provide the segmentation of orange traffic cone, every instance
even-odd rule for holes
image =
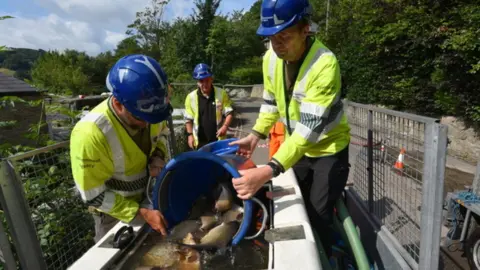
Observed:
[[[406,151],[404,147],[402,146],[400,153],[394,165],[394,168],[397,172],[397,174],[401,175],[403,174],[404,164],[404,156]]]

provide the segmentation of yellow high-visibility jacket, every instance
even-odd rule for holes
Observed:
[[[184,116],[185,120],[193,121],[193,132],[195,147],[199,145],[198,138],[199,117],[198,102],[198,88],[189,93],[186,98],[185,103],[185,112]],[[215,101],[216,105],[216,117],[217,129],[221,127],[223,117],[225,117],[233,111],[232,103],[228,95],[225,90],[214,86]],[[226,138],[225,136],[222,136],[217,139],[222,140]]]
[[[124,222],[130,222],[136,215],[143,197],[148,180],[148,174],[147,163],[149,159],[133,140],[108,106],[109,98],[97,106],[77,123],[71,133],[70,146],[70,152],[73,178],[82,198],[89,206],[93,206],[98,210]],[[155,151],[159,151],[167,158],[166,137],[169,132],[165,121],[157,124],[149,125],[151,144],[150,156]]]
[[[349,133],[350,129],[341,99],[341,81],[339,64],[334,54],[323,44],[319,40],[315,39],[302,64],[295,82],[289,105],[286,104],[287,92],[284,86],[284,61],[277,57],[273,49],[269,49],[263,57],[263,69],[264,87],[263,98],[265,103],[261,105],[260,114],[252,130],[265,138],[272,127],[278,119],[285,124],[286,131],[284,142],[273,157],[277,161],[287,170],[293,166],[302,156],[317,157],[332,155],[342,150],[349,144],[350,138]],[[290,127],[292,134],[289,134],[288,127]]]

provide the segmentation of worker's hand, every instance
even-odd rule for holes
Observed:
[[[241,177],[232,179],[233,186],[237,192],[237,195],[240,199],[245,200],[249,199],[254,196],[261,187],[272,178],[273,174],[272,168],[269,166],[265,166],[263,167],[250,169],[248,170],[243,170],[239,171]]]
[[[227,132],[228,128],[229,127],[223,126],[219,129],[218,130],[216,134],[217,138],[223,136],[225,136]]]
[[[168,224],[166,220],[162,214],[157,210],[153,210],[145,208],[140,208],[139,211],[140,214],[146,222],[150,225],[152,229],[160,233],[164,236],[166,236],[167,232],[166,227],[167,229]]]
[[[239,151],[238,149],[237,154],[250,158],[258,143],[259,139],[258,137],[253,134],[250,134],[246,137],[229,143],[230,146],[237,145],[239,146]]]
[[[165,161],[159,157],[158,156],[154,156],[151,160],[149,166],[149,172],[150,176],[154,177],[158,176],[158,175],[165,165]]]
[[[189,135],[188,138],[188,146],[192,149],[194,149],[194,139],[193,135]]]

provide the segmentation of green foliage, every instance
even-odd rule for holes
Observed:
[[[7,128],[15,126],[15,124],[18,122],[14,120],[11,121],[0,121],[0,128]]]
[[[263,81],[262,64],[262,57],[254,57],[249,61],[242,67],[236,69],[230,74],[230,78],[236,83],[241,84],[251,84]]]
[[[310,0],[315,10],[312,19],[320,25],[319,37],[338,57],[341,67],[343,88],[348,98],[358,102],[385,105],[396,110],[409,110],[420,114],[433,115],[451,114],[478,124],[480,97],[477,93],[480,86],[480,7],[476,1],[468,0],[420,1],[395,1],[345,0],[331,1],[327,21],[326,0]],[[164,21],[164,7],[171,1],[155,0],[147,8],[138,12],[135,20],[127,26],[128,37],[119,43],[115,50],[102,53],[93,58],[75,50],[63,53],[51,52],[42,55],[30,73],[34,84],[53,93],[66,94],[86,94],[104,91],[105,78],[109,69],[120,57],[135,53],[144,53],[157,59],[166,70],[170,82],[192,82],[191,73],[196,64],[203,62],[211,65],[217,84],[253,84],[262,82],[261,57],[265,50],[262,39],[255,34],[259,24],[261,1],[257,1],[246,11],[241,10],[226,14],[217,13],[221,0],[196,0],[193,15],[185,18],[177,18],[171,22]],[[16,68],[28,66],[32,58],[9,55],[0,52],[0,67],[10,68],[16,71],[16,76],[29,77],[26,73],[19,72]],[[181,96],[188,91],[182,90],[171,98],[175,105],[183,104]]]
[[[75,192],[75,186],[71,175],[70,158],[68,144],[53,146],[50,150],[30,152],[33,148],[18,145],[14,146],[7,144],[0,145],[0,157],[8,157],[23,154],[27,157],[12,162],[23,183],[25,197],[31,211],[32,220],[35,226],[43,255],[49,269],[65,269],[88,250],[94,243],[94,224],[91,216],[88,212],[86,206]],[[80,112],[70,110],[62,105],[50,105],[46,108],[49,113],[63,114],[67,117],[66,126],[73,127]],[[39,106],[38,102],[28,102],[16,97],[3,97],[4,106],[15,106],[15,103],[24,102],[32,106]],[[32,125],[26,137],[38,139],[38,129],[42,126]],[[43,145],[54,144],[47,138],[40,138],[39,142]],[[1,215],[2,221],[6,225],[5,216]],[[12,244],[12,250],[15,254],[15,248]]]
[[[31,72],[32,80],[33,84],[38,88],[47,90],[51,93],[60,94],[66,94],[73,95],[94,93],[100,87],[97,85],[93,85],[90,74],[93,72],[93,67],[90,66],[93,59],[85,54],[70,50],[68,50],[64,53],[59,53],[55,51],[46,53],[39,58]]]
[[[345,89],[349,99],[360,102],[385,105],[400,110],[410,110],[417,113],[432,115],[450,114],[478,123],[478,109],[480,98],[477,93],[480,88],[479,62],[480,58],[480,7],[477,2],[466,0],[450,0],[437,2],[427,1],[393,1],[342,0],[330,2],[329,33],[324,32],[319,35],[336,54],[340,60]],[[318,8],[318,17],[325,19],[325,6],[319,1],[315,1]]]

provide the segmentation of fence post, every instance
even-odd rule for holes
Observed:
[[[368,115],[367,122],[368,120],[367,126],[368,124],[367,139],[367,162],[368,182],[368,202],[369,212],[372,213],[374,212],[373,205],[373,112],[372,110],[368,110]]]
[[[472,186],[472,190],[475,194],[479,195],[480,189],[480,158],[477,163],[476,172],[476,174],[475,174]]]
[[[12,237],[13,243],[15,245],[21,268],[27,270],[46,270],[47,268],[33,222],[27,202],[25,198],[23,186],[12,166],[8,160],[0,161],[0,202],[5,214]]]
[[[425,129],[425,145],[423,177],[421,216],[420,260],[418,269],[438,269],[439,263],[442,216],[445,168],[446,164],[447,126],[436,123],[427,123]]]
[[[3,259],[6,270],[16,270],[17,266],[15,258],[12,251],[10,242],[8,238],[8,235],[4,227],[2,222],[0,220],[0,251],[2,254]]]

